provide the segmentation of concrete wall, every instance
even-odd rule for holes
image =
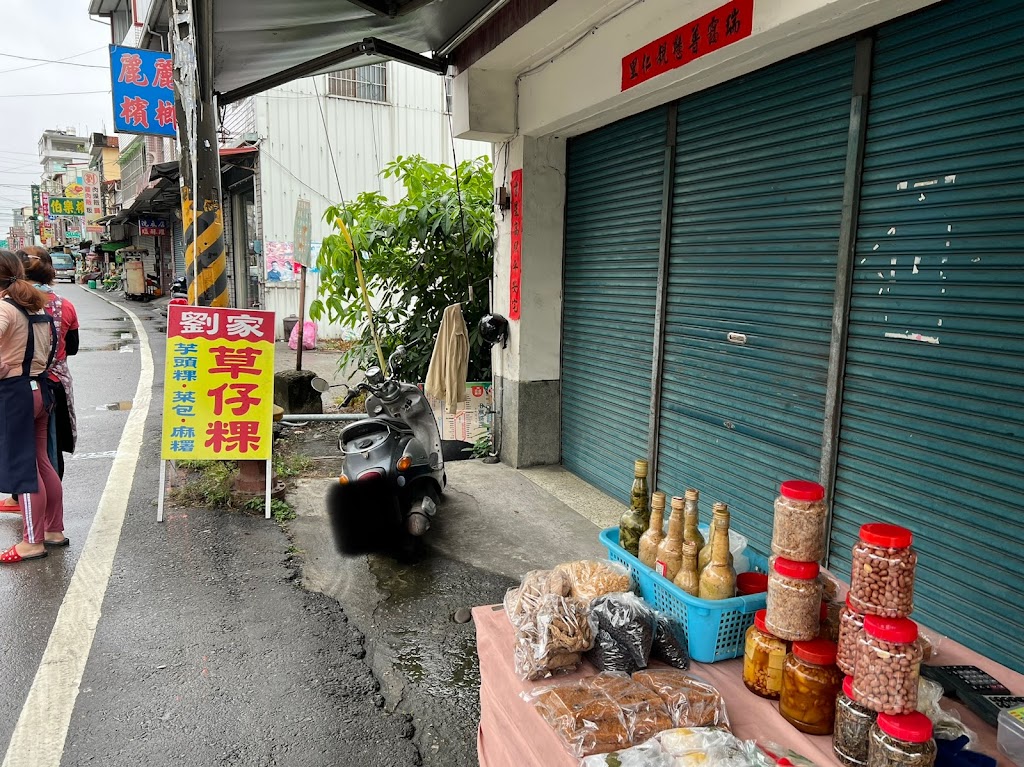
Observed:
[[[562,256],[565,180],[565,143],[564,139],[521,137],[496,148],[495,187],[507,186],[512,170],[523,169],[521,320],[511,321],[508,348],[492,348],[492,363],[499,389],[501,416],[501,459],[517,467],[559,462],[559,424],[561,345]],[[494,310],[507,317],[509,313],[509,277],[511,265],[511,213],[497,219]]]
[[[720,6],[720,0],[560,0],[456,78],[456,132],[459,136],[500,141],[511,135],[575,135],[725,81],[937,2],[934,0],[756,0],[752,35],[626,91],[621,91],[621,61],[627,54]]]

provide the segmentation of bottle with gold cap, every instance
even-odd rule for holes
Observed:
[[[699,577],[697,571],[697,562],[698,550],[694,541],[684,541],[682,548],[682,554],[681,565],[673,581],[675,585],[687,593],[695,597],[699,596]]]
[[[664,514],[666,502],[666,494],[661,491],[655,491],[652,496],[650,522],[648,528],[641,537],[639,543],[639,559],[645,565],[653,569],[656,562],[658,547],[665,537],[664,529]]]
[[[624,549],[635,556],[639,554],[639,542],[640,538],[649,526],[650,518],[649,498],[647,481],[648,463],[646,459],[636,459],[634,468],[635,476],[631,492],[631,501],[630,508],[620,517],[619,534],[619,545]]]
[[[711,540],[712,553],[710,562],[700,574],[699,583],[700,598],[714,600],[731,598],[735,596],[736,582],[736,573],[730,558],[729,541],[729,529],[730,521],[728,507],[722,503],[715,503],[713,509],[713,518],[714,530]]]
[[[698,556],[698,574],[702,573],[710,562],[712,557],[712,543],[715,536],[716,522],[714,512],[710,522],[708,536],[706,543],[700,550]],[[729,513],[726,504],[715,504],[715,506],[723,506],[725,509],[725,514],[727,525],[729,522]],[[729,564],[733,565],[733,555],[729,550]]]
[[[682,558],[683,534],[683,516],[684,498],[676,496],[671,499],[671,513],[669,523],[668,534],[658,547],[655,566],[655,570],[670,581],[674,579],[681,565]]]
[[[684,540],[695,544],[696,550],[698,555],[705,545],[705,541],[703,536],[699,530],[699,513],[698,509],[699,497],[699,491],[695,489],[687,489],[684,496],[685,500],[684,509]]]

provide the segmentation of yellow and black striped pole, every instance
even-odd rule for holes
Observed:
[[[229,299],[224,241],[224,222],[221,202],[220,163],[217,130],[217,113],[213,92],[212,0],[175,0],[170,10],[175,59],[174,78],[180,156],[182,211],[185,240],[186,275],[189,304],[224,308],[229,305]]]
[[[196,215],[190,188],[182,187],[182,207],[185,242],[185,256],[189,304],[225,308],[229,302],[225,252],[223,234],[223,212],[218,202],[209,200],[204,201],[203,210]]]

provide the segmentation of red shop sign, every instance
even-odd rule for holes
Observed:
[[[511,179],[511,256],[509,319],[519,321],[521,312],[521,286],[522,236],[522,221],[523,209],[522,192],[523,188],[522,169],[512,170]]]
[[[681,67],[698,58],[749,36],[752,30],[754,0],[734,0],[675,30],[651,42],[622,59],[622,71],[621,90],[624,91],[664,73]]]

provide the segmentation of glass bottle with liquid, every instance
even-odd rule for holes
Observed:
[[[658,547],[665,537],[664,528],[664,514],[666,503],[666,494],[661,491],[655,491],[652,496],[650,522],[648,528],[641,537],[639,543],[639,553],[638,557],[643,564],[654,569],[657,557]]]
[[[648,463],[646,459],[636,459],[634,469],[635,476],[631,492],[631,499],[630,508],[620,517],[619,532],[619,545],[634,556],[638,556],[640,538],[648,528],[650,520],[649,498],[647,481],[648,469]]]
[[[697,563],[698,549],[693,541],[683,541],[681,565],[673,581],[675,585],[695,598],[699,596],[700,583],[697,571]]]
[[[656,559],[655,570],[670,581],[674,580],[682,563],[684,537],[683,536],[683,511],[684,501],[682,497],[675,496],[671,500],[671,512],[668,533],[659,546]]]
[[[736,582],[736,573],[732,563],[729,548],[729,527],[730,521],[728,507],[721,503],[716,503],[713,508],[714,533],[711,539],[711,558],[709,563],[700,574],[700,598],[712,600],[726,599],[735,596]]]

